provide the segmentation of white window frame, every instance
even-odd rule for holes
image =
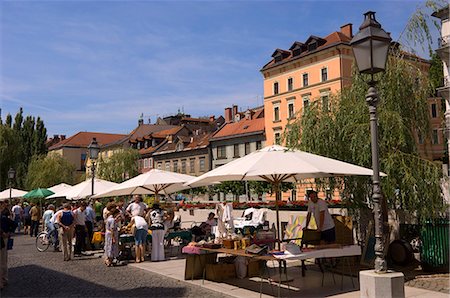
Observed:
[[[286,82],[286,90],[289,91],[293,91],[294,89],[294,78],[292,77],[288,77],[287,81]],[[292,88],[289,88],[289,80],[292,80]]]
[[[329,81],[328,67],[326,66],[322,67],[320,70],[320,75],[319,73],[320,77],[320,82],[324,82]],[[326,69],[327,76],[327,80],[323,81],[325,80],[322,80],[322,70],[325,69]]]
[[[280,109],[280,103],[278,102],[274,104],[273,105],[273,121],[275,121],[276,122],[281,120]],[[276,117],[276,109],[278,109],[278,120]]]
[[[149,168],[149,158],[145,158],[144,161],[144,168]]]
[[[171,171],[171,165],[170,161],[166,161],[165,164],[165,171]]]
[[[326,106],[327,110],[325,111],[329,111],[330,109],[330,101],[329,103],[330,97],[330,92],[328,91],[324,91],[326,92],[321,92],[320,94],[320,98],[322,106],[322,110],[324,108],[323,105],[324,101],[323,103],[323,98],[325,97],[329,98],[327,100],[327,108]]]
[[[274,81],[276,82],[273,82],[272,88],[273,90],[272,94],[274,95],[278,95],[280,92],[280,85],[278,81]],[[277,92],[275,92],[275,85],[277,85]]]
[[[291,119],[295,118],[295,99],[291,99],[287,100],[287,119]],[[291,116],[289,115],[290,109],[289,111],[289,107],[292,103],[293,109],[293,115]]]
[[[302,74],[302,86],[304,87],[308,87],[309,85],[309,74],[310,73],[306,72]],[[307,81],[307,85],[304,84],[304,77],[306,74]]]
[[[306,95],[302,96],[302,106],[304,112],[306,109],[306,107],[308,107],[310,103],[310,95]],[[306,106],[305,108],[305,102],[309,103]]]

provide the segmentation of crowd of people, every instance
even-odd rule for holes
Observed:
[[[135,262],[141,262],[145,261],[148,230],[152,232],[151,261],[161,261],[165,259],[164,250],[164,236],[166,231],[174,225],[174,210],[163,210],[157,202],[150,207],[145,204],[140,195],[135,195],[131,203],[126,206],[123,199],[118,201],[111,199],[105,204],[99,200],[87,202],[83,201],[67,202],[57,208],[52,204],[47,205],[44,212],[35,203],[18,200],[11,208],[8,201],[0,201],[0,212],[1,216],[0,235],[1,244],[0,259],[0,289],[7,285],[7,246],[11,234],[25,234],[36,238],[40,229],[47,232],[53,244],[53,251],[62,253],[64,261],[69,261],[76,257],[90,255],[88,252],[94,249],[92,241],[95,230],[104,234],[104,262],[106,266],[113,266],[118,264],[119,250],[119,231],[128,230],[133,234],[135,241]]]

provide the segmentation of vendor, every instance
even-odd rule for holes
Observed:
[[[317,193],[318,192],[312,191],[308,195],[309,199],[308,206],[308,211],[306,221],[305,230],[308,226],[311,218],[311,214],[313,214],[316,222],[318,231],[320,231],[321,235],[321,242],[327,244],[336,242],[335,225],[333,220],[328,210],[327,203],[323,200],[318,198]]]
[[[208,217],[206,221],[204,222],[210,225],[212,228],[212,226],[216,226],[217,224],[217,219],[215,217],[215,213],[211,212],[208,215]]]

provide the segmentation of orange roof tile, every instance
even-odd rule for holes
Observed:
[[[94,137],[97,141],[100,147],[101,146],[117,141],[127,136],[128,135],[122,134],[101,133],[95,132],[80,132],[66,139],[61,141],[54,145],[49,148],[50,151],[53,150],[65,147],[80,147],[87,148],[91,142]]]
[[[247,134],[251,133],[264,132],[265,128],[264,122],[264,118],[258,118],[256,119],[248,120],[244,119],[238,122],[225,124],[221,129],[214,134],[211,140],[228,137]]]
[[[175,134],[180,131],[183,127],[182,126],[178,126],[176,127],[152,133],[151,136],[155,138],[165,138],[166,136]]]

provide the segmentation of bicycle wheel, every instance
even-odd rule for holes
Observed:
[[[36,247],[38,251],[43,252],[47,250],[51,243],[48,233],[44,231],[39,233],[36,239]]]

